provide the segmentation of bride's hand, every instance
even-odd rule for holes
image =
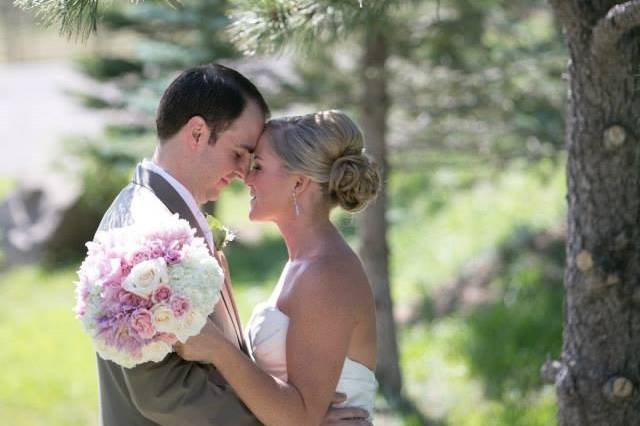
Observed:
[[[212,363],[212,356],[215,352],[221,340],[224,340],[224,335],[214,323],[208,318],[207,322],[199,334],[191,337],[183,344],[179,342],[174,345],[176,352],[184,359],[188,361],[208,362]]]

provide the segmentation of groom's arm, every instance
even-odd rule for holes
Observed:
[[[163,426],[182,426],[187,424],[216,426],[229,424],[238,425],[256,425],[260,424],[239,399],[229,386],[218,385],[210,380],[211,368],[194,362],[186,362],[174,354],[170,354],[161,363],[148,363],[129,369],[123,369],[126,383],[133,403],[142,415],[150,420]]]

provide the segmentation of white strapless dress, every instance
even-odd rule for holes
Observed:
[[[286,359],[286,341],[289,317],[272,304],[264,302],[255,307],[246,329],[246,337],[252,357],[258,366],[264,371],[284,381],[288,379]],[[378,384],[374,374],[369,368],[358,362],[346,357],[336,390],[347,395],[346,401],[338,406],[358,407],[367,410],[372,418],[375,397]]]

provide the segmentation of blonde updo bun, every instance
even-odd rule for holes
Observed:
[[[377,196],[381,181],[378,167],[370,157],[364,153],[363,135],[355,123],[343,112],[335,110],[330,110],[302,116],[288,117],[270,120],[265,127],[271,134],[270,140],[275,151],[290,172],[304,174],[320,185],[331,206],[338,205],[348,212],[360,211]]]
[[[376,196],[380,183],[379,174],[376,167],[366,155],[361,154],[359,155],[346,155],[335,160],[332,166],[328,187],[329,193],[336,203],[342,207],[345,211],[358,211],[365,207],[368,202]]]

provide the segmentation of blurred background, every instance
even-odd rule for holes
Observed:
[[[332,108],[347,110],[364,128],[370,149],[385,165],[386,194],[372,209],[354,216],[335,212],[334,220],[355,249],[359,250],[376,289],[378,309],[394,321],[384,324],[379,377],[381,385],[375,416],[377,425],[555,425],[556,402],[553,386],[544,384],[539,371],[546,358],[560,355],[565,231],[564,113],[566,89],[562,76],[568,59],[549,7],[543,0],[467,0],[390,2],[384,9],[374,10],[335,1],[301,2],[298,9],[273,8],[278,1],[191,0],[176,8],[162,1],[114,2],[99,11],[98,32],[87,39],[61,36],[57,27],[44,28],[33,11],[17,9],[9,0],[0,0],[0,353],[0,417],[16,425],[96,425],[98,406],[94,351],[73,314],[75,273],[102,215],[117,192],[129,181],[135,163],[154,152],[154,112],[162,91],[181,69],[213,60],[235,67],[252,79],[264,93],[276,116]],[[285,248],[274,227],[248,222],[248,192],[238,181],[209,209],[239,235],[227,250],[242,320],[246,322],[253,306],[268,296],[287,257]],[[361,241],[373,241],[373,252]]]

